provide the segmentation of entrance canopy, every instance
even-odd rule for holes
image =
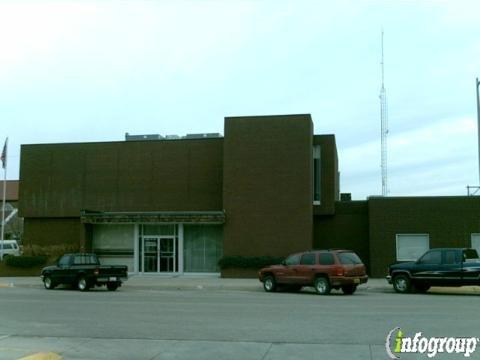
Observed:
[[[224,211],[201,211],[179,212],[103,212],[98,211],[82,210],[81,213],[81,222],[91,224],[121,223],[125,224],[142,223],[191,223],[214,224],[221,224],[225,223],[225,215]]]

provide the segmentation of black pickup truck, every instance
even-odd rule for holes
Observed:
[[[66,254],[59,258],[55,265],[46,267],[42,269],[41,278],[46,289],[52,289],[61,284],[66,284],[75,286],[81,291],[85,291],[94,286],[101,286],[106,285],[109,291],[114,291],[128,278],[127,266],[101,266],[96,255],[91,253],[75,253],[71,254]]]
[[[407,262],[397,263],[389,266],[387,280],[394,288],[397,293],[407,293],[415,290],[418,292],[426,292],[432,286],[445,286],[452,287],[480,285],[480,260],[476,249],[460,248],[439,248],[429,250],[415,262]]]

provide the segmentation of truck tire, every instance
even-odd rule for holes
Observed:
[[[109,282],[108,284],[107,282],[107,288],[109,291],[113,291],[117,290],[118,286],[119,287],[118,283]]]
[[[43,281],[45,289],[49,290],[54,289],[56,285],[54,283],[49,275],[45,275]]]
[[[276,281],[274,276],[272,275],[268,275],[264,278],[263,282],[263,286],[265,291],[268,292],[275,292],[277,287]]]
[[[314,286],[315,289],[318,295],[327,295],[331,292],[331,287],[328,279],[324,276],[320,276],[315,279]]]
[[[82,276],[78,278],[77,285],[78,290],[83,291],[88,291],[89,289],[89,285],[87,280],[86,277]]]
[[[400,275],[395,275],[393,278],[393,286],[396,292],[399,293],[407,293],[411,292],[412,286],[411,281],[408,275],[404,274],[398,274]]]

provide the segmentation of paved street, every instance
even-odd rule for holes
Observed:
[[[0,286],[0,359],[17,359],[40,352],[53,352],[67,359],[259,359],[386,359],[385,339],[388,332],[398,326],[410,336],[421,330],[425,336],[447,336],[480,337],[479,293],[472,292],[452,294],[447,291],[437,291],[424,295],[398,295],[388,288],[361,289],[354,296],[346,296],[339,293],[323,297],[307,291],[299,293],[265,293],[259,287],[247,290],[207,289],[200,287],[193,289],[163,289],[132,286],[127,285],[116,292],[98,289],[84,293],[68,289],[45,290],[40,286]],[[462,359],[462,355],[438,356],[439,359]],[[402,355],[404,359],[418,358],[427,359],[426,355],[419,357]],[[471,358],[480,359],[480,348]]]

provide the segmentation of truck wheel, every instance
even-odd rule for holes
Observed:
[[[275,276],[269,275],[265,277],[263,283],[264,290],[267,292],[275,292],[276,290],[277,285],[274,277]]]
[[[409,293],[411,290],[412,286],[410,278],[406,275],[402,274],[398,275],[396,275],[393,279],[393,286],[396,292],[401,293]]]
[[[56,285],[53,282],[50,276],[45,276],[43,280],[44,286],[45,288],[49,290],[54,289]]]
[[[116,283],[107,283],[107,288],[109,291],[113,291],[117,290],[118,286],[118,284]]]
[[[77,282],[77,288],[81,291],[87,291],[89,288],[89,286],[86,278],[84,277],[80,277]]]
[[[344,294],[347,295],[351,295],[356,291],[357,287],[356,285],[346,285],[341,287]]]
[[[326,277],[320,276],[322,277],[317,277],[315,280],[314,287],[317,293],[321,295],[327,295],[330,293],[331,289],[331,287],[329,281]]]

